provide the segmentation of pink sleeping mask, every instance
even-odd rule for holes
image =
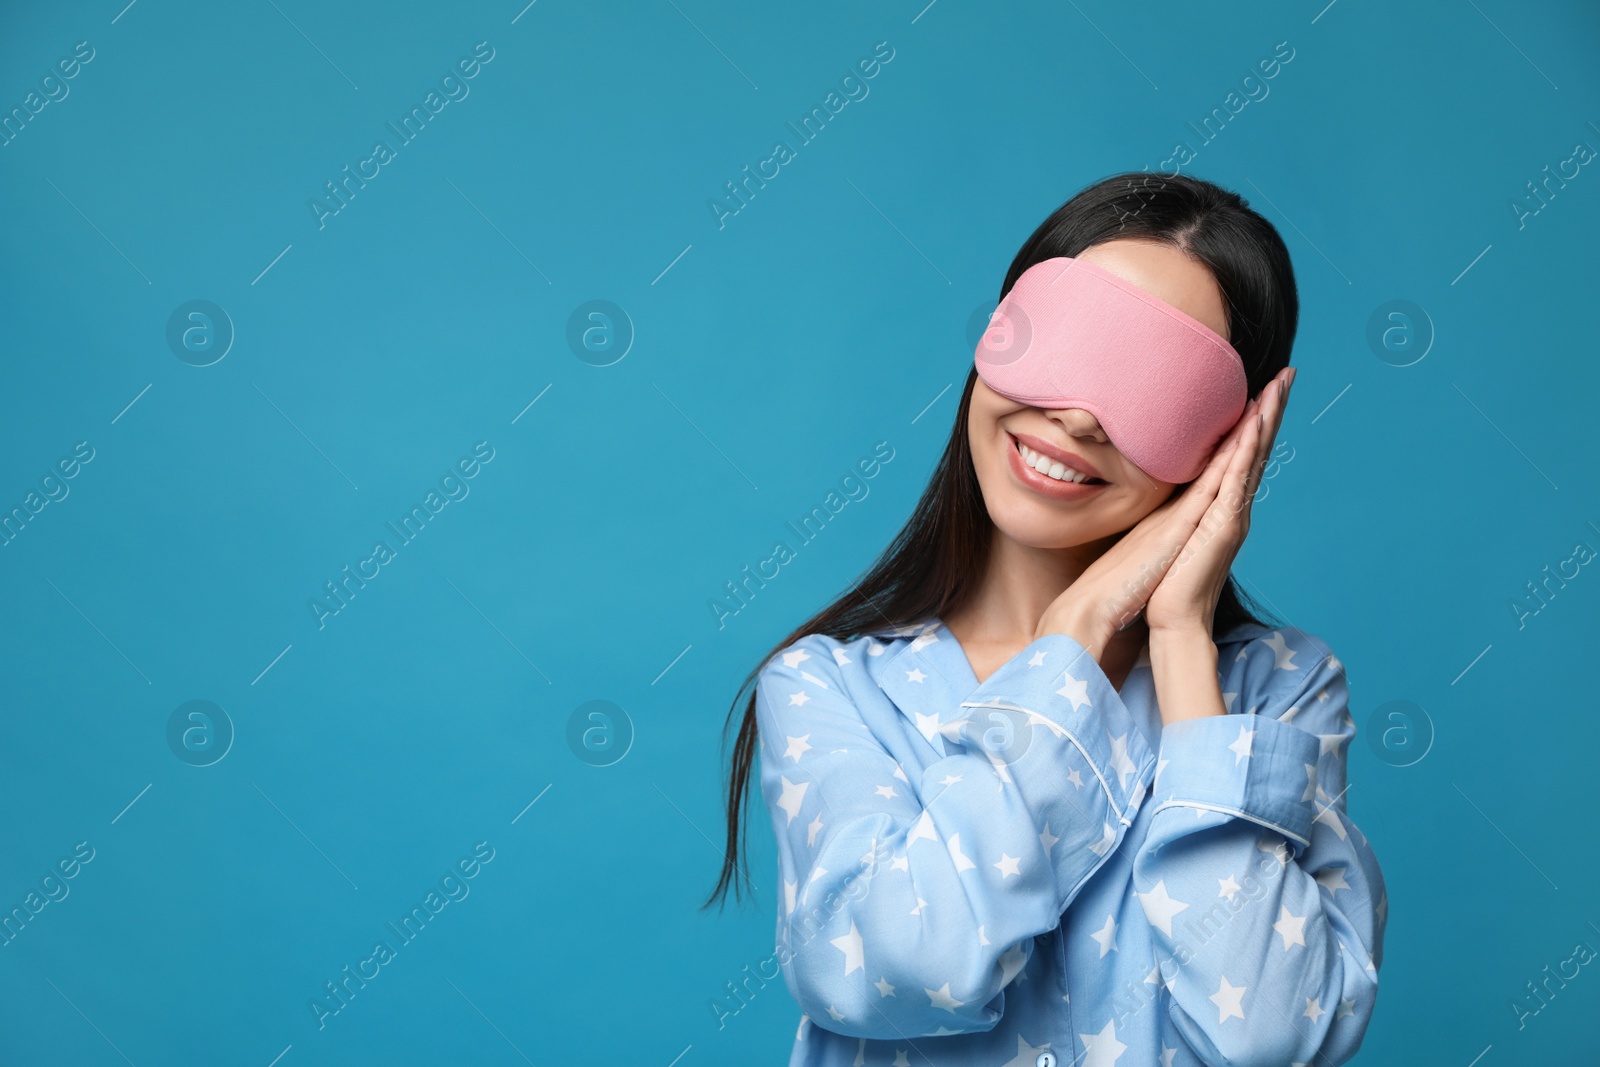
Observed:
[[[997,307],[975,351],[976,371],[991,389],[1015,401],[1042,408],[1078,407],[1094,415],[1118,450],[1152,479],[1180,484],[1196,477],[1221,439],[1238,420],[1248,400],[1248,382],[1241,357],[1227,340],[1199,321],[1117,275],[1082,259],[1058,256],[1028,267]]]

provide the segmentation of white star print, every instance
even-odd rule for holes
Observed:
[[[1297,944],[1303,946],[1307,945],[1302,932],[1307,918],[1293,916],[1286,906],[1281,906],[1280,918],[1273,925],[1273,929],[1283,938],[1284,948],[1286,953],[1292,945]]]
[[[887,799],[891,799],[898,796],[892,785],[886,785],[875,788],[874,793]]]
[[[829,1005],[828,1009],[829,1015],[837,1022],[841,1022],[845,1020],[845,1016],[841,1013],[837,1011],[833,1005]]]
[[[1246,1017],[1242,1010],[1242,998],[1248,987],[1244,986],[1234,987],[1222,976],[1217,993],[1207,998],[1217,1005],[1219,1012],[1219,1024],[1231,1017],[1236,1017],[1242,1020]]]
[[[1163,1045],[1160,1057],[1160,1062],[1163,1067],[1173,1067],[1173,1058],[1177,1049]]]
[[[864,947],[863,940],[853,920],[852,919],[848,933],[840,937],[831,939],[830,943],[841,950],[844,955],[844,974],[848,975],[857,969],[864,969]]]
[[[1305,998],[1306,1002],[1306,1008],[1302,1016],[1309,1019],[1314,1023],[1323,1015],[1327,1013],[1321,1008],[1319,999],[1315,998]]]
[[[1188,907],[1187,903],[1171,898],[1168,894],[1163,881],[1158,881],[1153,889],[1148,893],[1136,893],[1148,920],[1168,937],[1172,936],[1172,920],[1175,915]]]
[[[947,774],[945,778],[941,780],[939,784],[947,787],[963,780],[963,776],[952,774]]]
[[[1155,772],[1153,779],[1153,784],[1159,786],[1160,777],[1166,766],[1170,763],[1170,759],[1158,759]]]
[[[1078,770],[1074,768],[1069,770],[1067,776],[1067,780],[1077,788],[1082,790],[1084,783]]]
[[[1019,865],[1020,858],[1014,858],[1003,852],[1001,860],[991,865],[1001,871],[1003,878],[1020,874]]]
[[[915,713],[916,725],[929,742],[933,742],[935,734],[939,732],[939,716],[935,714],[927,715],[920,713]]]
[[[1098,856],[1105,856],[1115,842],[1115,834],[1109,823],[1103,823],[1103,836],[1101,841],[1088,846],[1091,851]]]
[[[1273,855],[1278,861],[1281,866],[1286,866],[1288,861],[1288,853],[1286,843],[1283,838],[1278,838],[1265,831],[1258,842],[1257,850]]]
[[[1335,1014],[1335,1019],[1352,1016],[1355,1004],[1353,999],[1349,999],[1341,998],[1339,1006]]]
[[[1294,670],[1299,668],[1293,663],[1293,658],[1296,652],[1288,648],[1282,631],[1276,631],[1269,637],[1260,639],[1262,643],[1266,645],[1273,650],[1275,658],[1274,669]]]
[[[786,777],[780,777],[782,792],[777,802],[779,807],[787,813],[789,823],[798,815],[804,795],[809,786],[809,782],[797,784],[789,781]]]
[[[1127,743],[1128,735],[1125,733],[1119,737],[1112,737],[1107,730],[1107,735],[1112,747],[1111,767],[1119,776],[1120,784],[1123,789],[1127,790],[1127,779],[1129,774],[1134,773],[1137,769],[1127,752]]]
[[[837,647],[832,650],[833,657],[837,665],[842,666],[850,665],[853,661],[848,656],[843,648]]]
[[[1050,831],[1049,823],[1047,822],[1042,833],[1039,835],[1042,847],[1048,856],[1052,849],[1054,844],[1059,841],[1059,837],[1052,835]]]
[[[948,981],[938,990],[924,988],[925,993],[929,996],[931,1006],[954,1013],[956,1008],[961,1006],[966,1002],[953,998],[950,994],[950,985]]]
[[[887,981],[886,977],[881,977],[879,981],[874,984],[880,993],[880,997],[886,997],[895,995],[895,987]]]
[[[1079,1039],[1084,1043],[1086,1054],[1079,1067],[1113,1067],[1128,1046],[1117,1040],[1113,1022],[1108,1022],[1099,1034],[1078,1034]]]
[[[908,849],[910,844],[920,839],[937,840],[937,835],[929,811],[924,810],[922,814],[908,835],[906,841]]]
[[[907,680],[921,684],[928,677],[918,668],[907,672]]]
[[[1048,1046],[1033,1047],[1019,1032],[1017,1036],[1017,1053],[1013,1058],[999,1067],[1036,1067],[1038,1057]]]
[[[1252,755],[1252,747],[1255,731],[1246,729],[1241,725],[1238,738],[1227,747],[1235,753],[1235,765],[1237,766],[1243,759],[1248,758]]]
[[[907,1050],[898,1048],[895,1060],[894,1060],[890,1067],[910,1067]]]
[[[1240,887],[1231,873],[1226,879],[1219,879],[1219,896],[1225,896],[1231,902],[1240,890]]]
[[[801,663],[811,658],[803,648],[783,654],[782,658],[786,667],[795,668]]]
[[[796,881],[784,880],[785,906],[786,914],[792,914],[795,907],[795,899],[798,886]]]
[[[1330,805],[1326,805],[1319,808],[1313,822],[1321,823],[1329,827],[1336,833],[1340,840],[1346,840],[1348,835],[1336,808]]]
[[[820,812],[808,826],[807,841],[808,848],[814,846],[817,834],[821,829],[823,825],[823,821]]]
[[[1080,680],[1074,677],[1068,672],[1064,672],[1064,685],[1056,693],[1072,702],[1074,712],[1081,707],[1093,707],[1093,702],[1088,696],[1088,686],[1086,680]]]
[[[830,687],[825,681],[803,670],[800,672],[802,679],[823,689],[829,689]]]
[[[1342,733],[1316,735],[1320,743],[1319,756],[1332,754],[1337,755],[1340,746],[1347,736]]]
[[[961,852],[959,843],[960,833],[951,834],[948,844],[948,851],[955,864],[957,872],[976,868],[976,864]]]
[[[803,689],[790,695],[789,698],[789,706],[802,706],[809,701],[810,697]]]
[[[1104,958],[1110,951],[1120,951],[1115,941],[1117,925],[1113,916],[1108,915],[1105,924],[1102,929],[1089,935],[1100,947],[1099,958]]]
[[[1045,652],[1037,649],[1027,664],[1031,668],[1044,665],[1045,656]]]
[[[1302,802],[1311,800],[1319,790],[1317,775],[1317,768],[1315,764],[1303,764],[1307,775],[1307,787],[1301,798]]]
[[[796,737],[786,737],[788,744],[784,756],[798,762],[802,754],[813,747],[808,742],[810,733]]]
[[[918,896],[917,905],[908,913],[911,915],[920,915],[927,902]]]

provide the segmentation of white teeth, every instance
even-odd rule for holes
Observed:
[[[1079,483],[1085,482],[1089,476],[1064,465],[1027,447],[1019,442],[1018,446],[1025,463],[1040,473],[1055,480]]]

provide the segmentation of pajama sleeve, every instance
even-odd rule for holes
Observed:
[[[1375,1002],[1386,906],[1382,879],[1372,848],[1346,815],[1346,747],[1354,734],[1343,667],[1320,640],[1292,627],[1245,644],[1224,687],[1230,707],[1244,713],[1175,721],[1163,727],[1147,835],[1134,857],[1134,890],[1152,929],[1163,983],[1171,995],[1170,1017],[1181,1039],[1205,1064],[1338,1064],[1349,1060],[1359,1048]]]
[[[775,828],[781,880],[776,953],[790,992],[814,1024],[841,1034],[879,1039],[991,1030],[1004,1011],[1005,989],[1030,958],[1036,936],[1054,930],[1080,888],[1122,841],[1153,776],[1155,758],[1112,685],[1084,649],[1065,635],[1046,635],[1028,645],[955,706],[922,708],[914,720],[938,755],[912,778],[870,727],[846,684],[853,683],[878,712],[898,714],[866,673],[832,638],[810,634],[770,661],[758,675],[757,700],[762,790]],[[923,744],[907,723],[895,722],[895,737]]]

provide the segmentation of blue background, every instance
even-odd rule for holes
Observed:
[[[869,563],[906,519],[945,441],[971,355],[970,320],[992,307],[1014,251],[1042,219],[1082,186],[1118,170],[1160,169],[1181,140],[1196,151],[1185,171],[1238,190],[1285,234],[1303,297],[1296,392],[1278,439],[1293,450],[1269,482],[1235,572],[1286,619],[1326,639],[1348,667],[1358,724],[1348,805],[1382,860],[1392,900],[1380,999],[1359,1063],[1546,1064],[1589,1046],[1600,981],[1588,966],[1520,1027],[1512,1001],[1583,942],[1599,947],[1592,761],[1599,732],[1590,682],[1600,585],[1591,563],[1520,625],[1512,603],[1584,544],[1600,548],[1593,287],[1599,175],[1586,165],[1537,211],[1527,185],[1600,137],[1593,7],[1504,2],[1186,5],[899,3],[754,6],[700,0],[365,5],[101,1],[8,8],[0,41],[0,111],[10,112],[80,40],[95,57],[0,150],[5,357],[0,369],[0,506],[16,508],[81,440],[94,456],[0,551],[4,689],[0,704],[0,910],[15,908],[80,840],[95,856],[0,952],[3,1063],[783,1063],[800,1016],[779,979],[719,1024],[711,1003],[772,952],[775,852],[758,793],[751,808],[755,906],[697,911],[721,864],[722,719],[747,670]],[[750,604],[719,625],[710,604],[882,440],[895,458]],[[309,1004],[483,840],[495,858],[322,1029]],[[310,203],[483,40],[495,51],[468,87],[320,228]],[[309,604],[483,440],[494,459],[342,609],[319,625]],[[168,319],[192,299],[220,305],[235,335],[224,359],[195,367],[167,343]],[[195,767],[167,739],[173,711],[192,699],[218,704],[234,734],[223,759]],[[567,343],[568,319],[591,299],[620,306],[635,337],[614,364]],[[811,144],[788,130],[883,40],[894,56]],[[1370,318],[1390,300],[1412,300],[1428,353],[1411,365],[1367,341]],[[1209,144],[1191,129],[1282,42],[1294,56]],[[721,227],[708,203],[783,138],[797,156]],[[595,767],[568,740],[575,708],[611,701],[619,761]],[[1387,752],[1368,718],[1394,699],[1422,708]]]

